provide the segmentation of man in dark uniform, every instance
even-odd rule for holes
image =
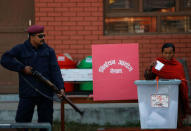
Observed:
[[[19,102],[15,120],[18,122],[31,122],[33,115],[35,106],[37,106],[38,118],[38,122],[48,122],[52,124],[53,120],[53,101],[44,96],[37,92],[35,90],[32,86],[36,88],[46,96],[53,98],[53,90],[48,87],[44,84],[34,79],[32,75],[32,69],[36,70],[44,76],[55,84],[61,91],[61,93],[56,95],[59,97],[66,94],[64,92],[64,84],[58,64],[54,50],[46,44],[44,40],[45,36],[44,31],[44,27],[39,25],[33,25],[28,28],[29,37],[30,38],[23,43],[17,45],[10,50],[6,52],[2,55],[1,62],[2,66],[10,70],[18,72],[19,76]]]

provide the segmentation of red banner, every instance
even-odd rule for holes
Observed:
[[[131,44],[114,44],[96,45],[92,45],[92,52],[93,74],[93,98],[95,101],[100,100],[132,100],[137,99],[137,89],[135,84],[134,83],[135,80],[139,80],[139,64],[138,45],[137,43],[133,43]]]

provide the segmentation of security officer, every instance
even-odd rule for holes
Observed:
[[[47,96],[53,98],[53,90],[48,87],[42,83],[36,80],[32,76],[32,69],[36,70],[44,76],[55,84],[61,91],[61,93],[56,95],[59,97],[66,94],[64,92],[64,84],[58,64],[54,50],[46,44],[44,39],[45,37],[44,31],[44,27],[39,25],[32,25],[27,30],[29,34],[29,39],[23,43],[17,45],[10,50],[6,52],[2,55],[1,62],[2,66],[10,70],[18,72],[19,76],[19,102],[17,111],[16,116],[16,122],[31,122],[33,115],[35,106],[37,106],[38,118],[38,122],[48,122],[52,124],[53,120],[53,102],[42,95],[40,93],[36,92],[34,88],[31,88],[31,85]]]

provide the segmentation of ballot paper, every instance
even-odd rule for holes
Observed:
[[[155,69],[160,71],[163,67],[164,65],[164,64],[157,60],[156,63]]]
[[[152,128],[153,127],[160,127],[160,128],[164,126],[167,122],[167,118],[166,120],[165,117],[156,112],[153,111],[148,118],[148,120],[146,122],[147,126]]]

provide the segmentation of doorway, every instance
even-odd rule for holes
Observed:
[[[27,39],[27,34],[26,30],[27,28],[30,24],[34,24],[34,0],[0,0],[0,56],[6,51],[10,49],[17,44],[22,43]],[[0,68],[0,93],[18,93],[18,74],[15,72],[4,69],[1,65]]]

